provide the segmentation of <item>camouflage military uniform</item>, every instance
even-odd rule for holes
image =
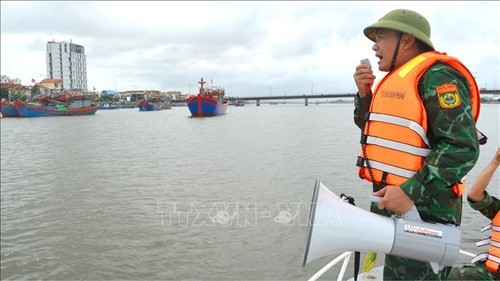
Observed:
[[[432,150],[426,158],[424,164],[416,174],[401,185],[402,190],[413,200],[422,219],[428,221],[460,225],[461,220],[462,200],[455,195],[452,189],[453,185],[464,177],[472,168],[475,164],[479,155],[479,147],[474,119],[472,114],[471,103],[466,79],[454,69],[444,64],[437,63],[425,72],[418,85],[418,90],[426,111],[428,123],[427,137]],[[432,271],[429,263],[390,255],[386,255],[384,273],[384,280],[401,280],[405,278],[427,280],[445,279],[450,269],[446,268],[437,275]],[[436,88],[447,83],[456,84],[459,90],[461,105],[451,109],[441,108],[436,94]],[[359,127],[363,128],[363,116],[371,101],[371,95],[364,98],[357,97],[355,101],[354,120]],[[379,210],[373,203],[370,211],[384,215],[390,216],[385,210]],[[378,190],[378,187],[374,187],[374,191]]]
[[[494,273],[485,268],[484,261],[473,266],[464,266],[460,268],[452,268],[447,280],[500,280],[500,273]],[[474,203],[469,201],[470,206],[474,209],[480,211],[483,215],[487,217],[491,220],[500,210],[500,199],[495,197],[491,196],[485,191],[486,198],[483,201]]]

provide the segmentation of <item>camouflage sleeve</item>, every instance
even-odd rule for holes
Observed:
[[[371,101],[372,95],[369,95],[364,97],[360,97],[358,92],[355,97],[354,102],[355,107],[354,112],[354,121],[357,126],[362,130],[364,129],[364,122],[363,118],[366,112],[369,108]]]
[[[438,63],[425,72],[419,83],[419,90],[427,115],[428,130],[427,135],[431,150],[430,154],[426,157],[424,165],[417,172],[414,176],[400,186],[414,202],[423,204],[432,198],[432,196],[451,187],[468,173],[475,164],[479,155],[479,147],[468,88],[468,82],[459,72],[449,66]],[[457,92],[454,96],[454,102],[438,99],[438,88],[445,84],[456,84]]]
[[[496,214],[500,211],[500,199],[490,195],[487,191],[484,191],[485,195],[485,199],[483,201],[477,202],[473,202],[469,200],[468,199],[469,204],[474,210],[478,210],[480,212],[486,217],[492,220]]]

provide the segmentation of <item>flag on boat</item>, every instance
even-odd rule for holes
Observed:
[[[31,79],[32,83],[35,83],[36,82],[34,78]]]

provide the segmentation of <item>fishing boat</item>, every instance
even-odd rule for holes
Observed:
[[[35,103],[15,99],[14,104],[18,112],[18,117],[38,117],[61,116],[88,115],[94,115],[100,106],[92,101],[94,97],[92,96],[82,94],[78,94],[66,92],[65,94],[54,96],[44,96],[37,98]]]
[[[10,102],[4,99],[2,99],[1,102],[1,111],[2,117],[18,117],[18,112],[13,102]]]
[[[106,110],[119,109],[122,107],[119,105],[115,104],[111,102],[100,102],[99,105],[99,110]]]
[[[139,111],[156,111],[160,110],[169,109],[173,106],[172,105],[169,101],[164,101],[159,98],[155,97],[147,99],[144,99],[139,102],[137,106],[139,109]]]
[[[233,105],[238,106],[244,106],[245,104],[243,100],[239,99],[237,99],[236,101],[235,99],[235,104]]]
[[[224,89],[219,87],[211,87],[205,90],[203,78],[201,78],[200,82],[200,89],[198,94],[188,97],[186,101],[187,104],[192,116],[201,117],[211,116],[215,116],[225,114],[227,107],[227,101],[224,101]]]

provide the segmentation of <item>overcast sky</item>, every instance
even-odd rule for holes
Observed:
[[[426,17],[431,25],[431,37],[436,49],[457,57],[474,73],[481,88],[500,88],[500,2],[441,2],[427,1],[375,2],[321,1],[317,2],[283,1],[276,2],[258,1],[181,2],[163,1],[121,1],[43,2],[1,1],[1,74],[21,79],[23,84],[29,85],[33,77],[37,82],[46,77],[46,43],[53,40],[71,42],[85,46],[89,90],[130,90],[151,89],[165,91],[197,92],[199,79],[212,80],[214,85],[225,87],[228,96],[255,96],[336,93],[355,92],[352,74],[360,59],[368,57],[375,66],[377,61],[371,48],[373,44],[362,33],[363,28],[376,21],[387,12],[396,8],[413,9]],[[385,73],[376,72],[377,80]]]

